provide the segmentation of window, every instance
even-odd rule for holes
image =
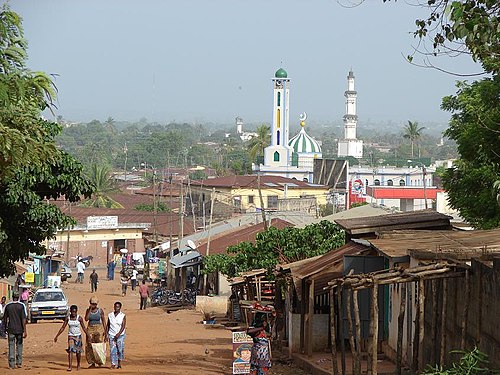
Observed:
[[[278,196],[273,195],[271,196],[267,196],[267,208],[270,209],[277,209],[278,207]]]
[[[280,106],[281,97],[281,93],[279,92],[278,91],[277,98],[277,106]]]
[[[376,186],[380,186],[380,180],[379,179],[375,179],[374,181],[374,185]]]
[[[399,182],[400,187],[401,186],[405,186],[405,182],[402,178]]]
[[[389,179],[387,182],[387,186],[393,186],[393,180]]]
[[[276,124],[277,128],[280,128],[281,117],[280,114],[280,109],[277,110],[276,119]]]
[[[254,195],[249,195],[248,198],[248,204],[253,204],[254,202]]]
[[[279,145],[280,145],[280,132],[278,129],[277,134],[277,138],[276,142],[277,140],[276,144]]]
[[[275,162],[279,162],[280,160],[280,156],[278,151],[275,151],[274,156],[274,160]]]

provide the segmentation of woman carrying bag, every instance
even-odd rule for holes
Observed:
[[[104,349],[99,352],[105,351],[104,340],[104,335],[105,317],[103,309],[98,306],[98,300],[96,296],[92,296],[89,302],[90,304],[86,311],[85,319],[88,323],[87,329],[88,331],[88,337],[86,345],[86,359],[90,366],[89,367],[101,366],[105,364],[105,356],[104,358],[104,362],[102,356],[96,354],[94,349],[100,346],[91,344],[103,344]]]

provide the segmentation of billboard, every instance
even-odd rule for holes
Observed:
[[[118,226],[118,216],[91,216],[87,217],[87,229],[116,229]]]
[[[253,341],[251,337],[244,331],[240,331],[236,332],[232,332],[232,336],[233,354],[232,374],[250,374],[250,360],[251,352]]]

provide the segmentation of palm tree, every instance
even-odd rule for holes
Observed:
[[[249,140],[248,144],[248,148],[250,155],[251,160],[254,161],[256,160],[258,156],[263,156],[264,152],[264,148],[270,144],[271,137],[270,136],[270,127],[266,125],[262,125],[257,128],[257,136]]]
[[[106,165],[92,164],[88,177],[95,187],[95,190],[91,198],[81,204],[82,207],[118,208],[124,208],[121,204],[112,199],[109,195],[110,193],[118,191],[118,189],[111,176],[111,169]]]
[[[408,121],[408,123],[404,128],[404,132],[403,137],[409,139],[410,139],[411,145],[411,156],[413,159],[414,155],[414,143],[419,141],[418,140],[420,139],[422,130],[426,128],[424,127],[419,127],[417,122]]]
[[[105,128],[111,133],[115,133],[116,129],[115,128],[115,121],[110,115],[104,123]]]

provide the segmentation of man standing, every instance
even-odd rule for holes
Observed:
[[[114,275],[115,265],[116,265],[114,260],[111,260],[107,265],[107,274],[108,280],[114,280]]]
[[[81,259],[80,259],[77,264],[77,277],[76,282],[79,283],[83,284],[84,274],[85,269],[85,265]]]
[[[26,306],[19,301],[19,292],[13,292],[13,301],[8,303],[5,307],[4,318],[4,332],[8,332],[9,354],[9,366],[12,370],[16,366],[21,369],[22,366],[23,339],[27,337],[26,325],[27,321],[27,315]]]
[[[98,275],[96,272],[95,267],[89,277],[89,281],[91,285],[91,293],[93,293],[97,291],[98,281]]]
[[[148,296],[149,298],[149,292],[148,288],[144,279],[143,278],[142,283],[139,288],[140,300],[140,310],[146,309],[147,301]]]

